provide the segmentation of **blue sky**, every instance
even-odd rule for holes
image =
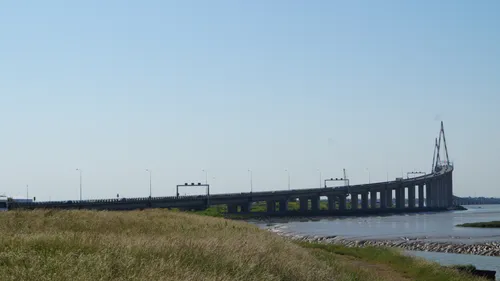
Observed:
[[[28,183],[30,195],[39,199],[78,199],[78,168],[83,169],[83,197],[148,196],[149,177],[144,169],[152,169],[153,196],[174,195],[176,183],[203,181],[205,168],[214,193],[248,191],[250,187],[248,169],[253,171],[254,190],[275,190],[287,188],[287,168],[290,172],[292,188],[316,187],[319,183],[319,168],[323,177],[340,177],[345,167],[352,183],[380,181],[414,170],[430,171],[434,139],[439,134],[439,121],[444,120],[450,156],[456,167],[454,178],[455,195],[500,196],[500,187],[493,176],[499,171],[500,115],[500,1],[143,1],[49,1],[1,1],[0,13],[0,193],[23,197]]]

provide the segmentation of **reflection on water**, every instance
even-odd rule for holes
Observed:
[[[443,265],[450,265],[463,264],[461,265],[471,264],[475,265],[477,269],[484,270],[493,270],[497,272],[496,277],[497,280],[500,280],[500,257],[479,256],[475,255],[456,254],[444,253],[425,252],[413,251],[407,251],[408,254],[424,258],[428,260],[434,261],[439,263]]]
[[[470,210],[433,213],[425,213],[384,216],[332,218],[313,221],[293,221],[286,223],[279,223],[274,226],[279,228],[283,231],[311,235],[335,235],[350,239],[397,239],[401,237],[409,237],[425,239],[433,241],[450,241],[468,243],[473,243],[489,241],[500,241],[500,229],[472,228],[467,228],[455,227],[458,224],[473,222],[500,220],[500,205],[477,205],[475,206],[467,206]]]

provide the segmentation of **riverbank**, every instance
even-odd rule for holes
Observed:
[[[300,281],[327,280],[343,281],[352,280],[381,281],[431,280],[482,280],[471,275],[422,260],[405,256],[394,250],[379,248],[351,248],[339,245],[327,245],[317,242],[291,241],[247,223],[185,213],[154,209],[154,210],[121,212],[75,211],[14,211],[2,213],[0,217],[0,280],[56,281],[69,280],[210,280],[296,280]]]
[[[480,222],[470,223],[460,224],[456,226],[458,227],[468,227],[487,228],[500,228],[500,221],[493,221],[489,222]]]
[[[470,254],[488,256],[500,256],[500,242],[492,242],[473,244],[452,243],[436,242],[432,242],[420,240],[412,240],[407,238],[399,240],[355,240],[345,239],[335,236],[314,236],[302,235],[290,233],[286,233],[274,228],[268,230],[288,239],[295,241],[315,243],[341,245],[347,247],[379,247],[398,248],[411,251],[442,252],[443,253]]]

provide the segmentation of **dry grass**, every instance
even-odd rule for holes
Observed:
[[[248,280],[388,280],[385,275],[379,275],[373,271],[347,266],[344,259],[335,260],[335,255],[327,251],[305,248],[245,223],[204,216],[160,210],[147,210],[130,212],[63,211],[8,211],[0,214],[0,280],[37,280],[76,280]]]

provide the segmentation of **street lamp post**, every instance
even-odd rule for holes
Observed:
[[[149,169],[144,170],[149,173],[149,198],[153,197],[152,196],[152,171]]]
[[[285,169],[286,173],[287,171],[288,177],[288,190],[290,190],[290,173],[288,169]]]
[[[319,169],[316,170],[319,172],[319,186],[321,189],[322,185],[322,177],[321,170]]]
[[[252,170],[248,169],[248,171],[250,175],[250,192],[253,193],[253,177]]]
[[[80,188],[80,201],[82,201],[82,170],[78,168],[75,170],[79,171]]]
[[[371,179],[370,172],[368,168],[365,168],[365,169],[368,173],[368,177],[369,183],[368,181],[369,185],[371,183]]]

